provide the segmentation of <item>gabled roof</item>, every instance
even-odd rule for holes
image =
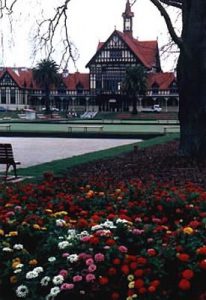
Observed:
[[[174,81],[175,82],[176,82],[176,78],[174,73],[172,72],[167,72],[163,73],[159,72],[161,73],[149,73],[148,76],[148,88],[152,88],[152,87],[154,84],[158,85],[159,89],[168,89]]]
[[[12,68],[8,67],[10,68],[0,68],[0,81],[4,76],[4,75],[8,73],[11,78],[12,78],[19,88],[24,88],[31,89],[29,88],[36,89],[41,89],[41,87],[33,80],[32,73],[32,69],[22,68]],[[77,73],[70,74],[65,77],[63,77],[63,81],[65,85],[66,88],[70,90],[76,90],[76,86],[80,83],[85,90],[89,90],[89,74],[87,73],[83,73],[75,72]]]
[[[90,64],[98,55],[104,48],[109,40],[111,39],[113,35],[118,35],[121,40],[126,44],[131,51],[142,63],[145,67],[151,69],[152,67],[157,65],[157,56],[159,55],[158,48],[158,44],[156,40],[152,41],[139,41],[138,39],[134,39],[132,36],[125,33],[119,32],[121,31],[114,30],[114,31],[107,40],[106,42],[99,42],[97,49],[97,51],[90,61],[88,63],[86,66],[87,68]]]

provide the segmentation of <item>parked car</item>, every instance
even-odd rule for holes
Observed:
[[[1,106],[0,107],[0,112],[6,112],[7,111],[6,108],[5,108]]]
[[[142,107],[141,112],[158,112],[158,113],[162,111],[162,109],[159,104],[155,104],[157,105],[153,105],[153,107],[143,108]]]

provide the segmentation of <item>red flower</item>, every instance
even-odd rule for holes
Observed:
[[[152,249],[148,249],[147,252],[149,256],[155,256],[157,254],[155,249],[151,248]]]
[[[148,288],[148,292],[151,293],[157,292],[156,291],[156,286],[150,285]]]
[[[89,241],[91,244],[95,245],[99,244],[99,238],[97,237],[91,237]]]
[[[206,270],[206,259],[203,259],[203,260],[199,262],[199,265],[201,269]]]
[[[190,281],[189,281],[186,279],[181,279],[178,285],[178,286],[180,289],[185,291],[190,289],[191,287]]]
[[[107,272],[109,276],[113,276],[116,275],[117,271],[114,267],[110,267],[112,268],[109,268],[108,272]]]
[[[120,296],[118,292],[113,292],[111,298],[112,300],[116,300],[120,298]]]
[[[138,265],[145,265],[147,261],[146,258],[142,257],[138,257],[140,258],[137,258],[137,261]]]
[[[134,274],[135,274],[136,277],[142,277],[144,273],[145,272],[141,269],[137,269]]]
[[[124,265],[122,266],[121,267],[121,271],[126,275],[128,275],[130,271],[128,265]]]
[[[135,288],[139,289],[143,287],[144,285],[144,281],[141,279],[137,279],[135,282]]]
[[[177,257],[180,261],[185,262],[189,261],[190,256],[189,255],[185,253],[180,253],[182,254],[178,254]]]
[[[185,269],[182,273],[182,277],[185,279],[190,280],[192,277],[193,279],[194,273],[193,271],[189,269]]]
[[[109,281],[110,280],[106,277],[100,277],[99,280],[99,284],[102,285],[106,285]]]
[[[196,254],[206,255],[206,246],[201,246],[203,247],[198,248],[196,252],[198,253]]]
[[[132,262],[131,264],[130,262],[130,266],[131,270],[136,270],[137,268],[137,263],[136,262]]]
[[[116,259],[113,259],[113,264],[115,265],[119,265],[121,262],[122,261],[118,258],[114,258]]]

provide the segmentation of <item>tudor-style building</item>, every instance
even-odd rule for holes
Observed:
[[[178,109],[178,96],[175,76],[173,72],[164,73],[161,69],[158,45],[158,41],[141,41],[133,37],[133,14],[129,0],[127,0],[125,10],[122,15],[123,21],[123,32],[119,31],[115,29],[105,42],[100,42],[95,53],[86,66],[89,70],[89,73],[77,73],[70,74],[63,72],[61,85],[51,90],[51,106],[55,106],[61,110],[81,112],[86,111],[130,111],[132,106],[129,99],[121,94],[121,83],[124,79],[127,68],[138,65],[143,65],[147,71],[148,81],[148,90],[145,96],[140,96],[137,104],[139,110],[145,106],[150,106],[157,103],[160,104],[165,111]],[[32,77],[32,70],[25,68],[0,68],[0,106],[13,110],[32,107],[38,110],[44,106],[44,92],[36,83]]]
[[[161,69],[158,45],[157,41],[141,41],[133,37],[133,19],[134,15],[131,10],[131,6],[129,0],[127,0],[125,10],[122,15],[123,19],[123,33],[115,29],[105,43],[99,42],[96,52],[87,65],[90,71],[90,90],[91,94],[95,95],[99,110],[106,111],[114,110],[119,111],[129,110],[131,108],[131,104],[127,98],[121,92],[121,83],[125,76],[127,68],[138,65],[144,66],[147,71],[148,77],[148,91],[145,97],[139,97],[139,110],[143,106],[154,105],[152,104],[158,103],[164,106],[167,111],[169,106],[178,106],[178,99],[176,81],[174,73],[163,73]]]

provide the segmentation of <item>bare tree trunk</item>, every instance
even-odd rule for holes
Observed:
[[[196,0],[194,1],[190,0],[186,1],[183,11],[183,30],[182,37],[184,45],[188,52],[181,51],[178,67],[178,73],[179,95],[180,99],[179,116],[181,130],[180,139],[180,152],[184,155],[200,157],[206,157],[206,30],[205,32],[206,24],[206,2],[203,0]]]

